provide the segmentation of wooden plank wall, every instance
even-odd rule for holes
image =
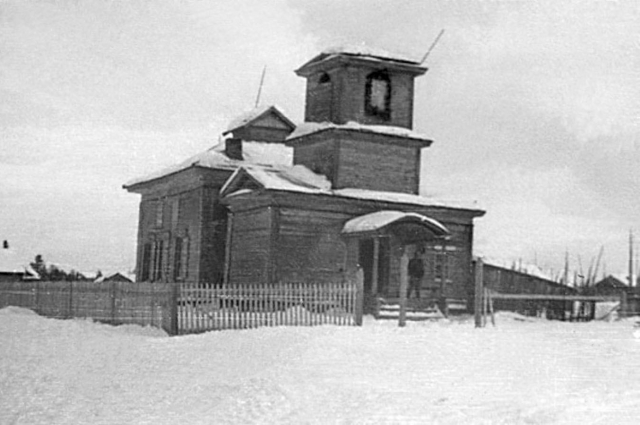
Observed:
[[[277,269],[277,281],[297,281],[334,282],[343,280],[345,271],[347,250],[345,242],[340,233],[344,222],[349,216],[342,213],[316,211],[288,208],[280,208],[279,213],[279,233],[275,253]]]
[[[232,234],[229,258],[230,265],[229,270],[229,283],[240,283],[267,282],[269,278],[268,260],[270,261],[271,213],[267,208],[234,213],[232,223],[233,228],[229,230]]]
[[[351,187],[385,191],[416,194],[419,186],[419,163],[416,158],[420,153],[418,149],[404,146],[397,146],[390,143],[371,143],[349,140],[343,138],[340,143],[338,179],[335,183],[337,188]]]

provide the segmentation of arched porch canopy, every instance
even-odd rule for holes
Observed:
[[[450,235],[449,230],[441,223],[436,220],[417,213],[386,210],[363,215],[352,219],[346,222],[342,230],[342,234],[346,236],[362,237],[371,236],[378,236],[386,234],[390,232],[395,234],[408,243],[433,239],[447,239]]]

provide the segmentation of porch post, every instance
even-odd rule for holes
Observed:
[[[474,277],[475,288],[474,303],[474,315],[475,327],[478,328],[483,327],[483,317],[482,319],[484,283],[483,285],[483,260],[481,257],[477,257],[475,262]]]
[[[408,255],[406,245],[403,249],[401,258],[400,289],[400,300],[399,323],[399,327],[404,327],[406,324],[407,296],[408,279],[407,268],[408,260]]]
[[[374,246],[373,244],[373,258],[372,271],[371,294],[375,297],[377,297],[378,289],[378,281],[379,253],[380,239],[377,237],[373,239]]]

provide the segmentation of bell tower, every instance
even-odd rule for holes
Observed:
[[[378,51],[358,49],[341,49],[323,52],[299,68],[295,73],[307,79],[305,121],[287,139],[286,144],[294,149],[294,164],[304,165],[314,172],[325,176],[331,181],[333,189],[361,189],[415,194],[419,193],[420,177],[421,149],[430,145],[432,141],[412,131],[413,122],[414,78],[428,71],[420,63]]]
[[[324,51],[296,70],[296,74],[307,79],[305,121],[310,122],[331,122],[337,124],[343,124],[352,121],[362,124],[395,126],[411,129],[413,124],[414,78],[425,73],[428,69],[415,61],[384,52],[359,48],[342,48]]]

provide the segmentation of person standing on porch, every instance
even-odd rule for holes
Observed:
[[[424,275],[424,269],[423,260],[420,258],[419,251],[416,251],[413,258],[409,261],[408,265],[409,285],[408,294],[407,298],[411,298],[411,294],[415,291],[416,295],[416,298],[420,299],[420,289],[422,278]]]

